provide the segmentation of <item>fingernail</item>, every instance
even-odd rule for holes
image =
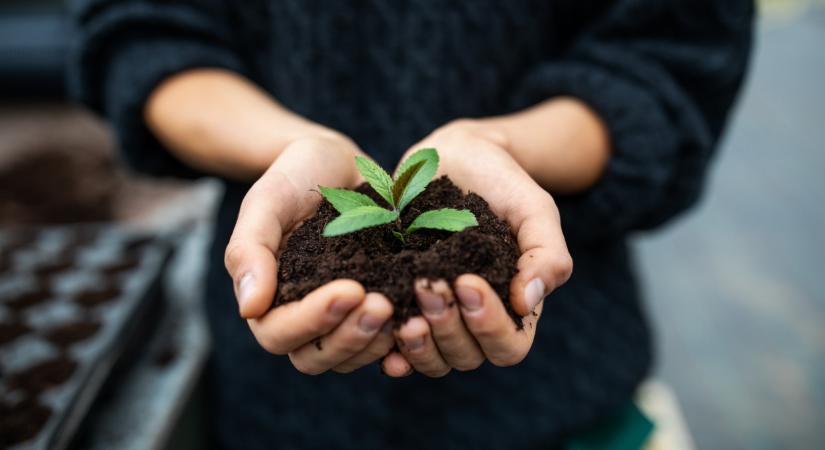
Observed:
[[[455,289],[456,294],[459,298],[460,302],[465,309],[472,311],[480,309],[482,305],[482,299],[480,293],[474,289],[467,287],[461,286],[457,286]]]
[[[328,310],[329,314],[335,318],[341,318],[350,311],[350,305],[343,301],[335,300],[330,305]]]
[[[531,313],[544,297],[545,293],[545,284],[540,278],[535,278],[529,282],[525,288],[524,294],[525,302],[529,310]]]
[[[408,350],[410,351],[414,351],[419,349],[423,347],[424,345],[424,338],[425,337],[422,336],[414,338],[411,340],[405,341]]]
[[[238,302],[240,307],[247,303],[252,294],[254,290],[255,284],[254,276],[250,273],[246,273],[241,279],[238,284]]]
[[[425,313],[433,315],[441,314],[446,309],[446,301],[443,296],[433,293],[435,292],[424,290],[420,290],[418,296]]]
[[[374,333],[383,325],[384,321],[382,318],[372,315],[368,314],[364,314],[359,320],[358,325],[361,330],[365,333]]]

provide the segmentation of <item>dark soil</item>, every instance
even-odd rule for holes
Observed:
[[[160,348],[154,356],[153,361],[155,366],[163,368],[169,366],[178,356],[178,350],[176,346],[172,343],[168,342]]]
[[[7,448],[19,443],[29,440],[35,437],[47,422],[51,414],[51,409],[43,405],[32,399],[27,399],[15,404],[3,402],[0,402],[0,448]]]
[[[101,304],[107,303],[117,298],[122,292],[121,288],[114,286],[105,286],[85,290],[76,294],[74,298],[74,302],[84,307],[91,308]]]
[[[17,295],[5,300],[8,307],[20,311],[39,304],[51,299],[54,295],[49,286],[41,284],[35,291],[24,292],[17,294]]]
[[[50,329],[44,333],[46,338],[56,346],[61,348],[65,348],[94,336],[100,329],[101,325],[98,321],[89,320],[91,321],[76,322],[64,324]]]
[[[94,243],[98,239],[99,235],[99,229],[94,226],[89,226],[75,229],[74,235],[70,243],[70,247],[79,248],[88,246]]]
[[[2,247],[3,252],[7,254],[26,248],[35,242],[37,238],[37,233],[29,230],[15,230],[13,233]]]
[[[77,363],[63,355],[56,358],[39,363],[25,370],[9,376],[8,386],[12,391],[19,389],[31,394],[38,394],[48,389],[62,384],[69,379],[76,369]]]
[[[516,241],[507,223],[495,216],[484,199],[473,193],[465,195],[445,176],[430,183],[427,189],[406,208],[402,215],[403,228],[422,212],[447,207],[472,210],[480,225],[457,233],[435,230],[420,230],[412,234],[404,245],[392,235],[393,223],[327,239],[321,235],[324,226],[339,214],[324,200],[315,215],[303,223],[290,237],[279,261],[279,280],[275,306],[297,300],[323,284],[339,278],[352,278],[363,284],[367,291],[374,291],[384,293],[394,304],[394,322],[397,327],[411,317],[421,314],[415,298],[413,285],[416,278],[444,279],[451,283],[459,276],[466,273],[476,273],[488,281],[501,298],[514,321],[521,328],[521,318],[512,309],[509,302],[509,284],[515,273],[519,252]],[[380,204],[385,203],[364,183],[356,190],[370,196]]]
[[[139,236],[130,239],[124,247],[124,251],[134,253],[139,252],[145,247],[153,243],[154,238],[150,236]]]
[[[140,259],[134,255],[129,255],[120,260],[107,264],[100,269],[103,274],[111,276],[118,275],[122,273],[130,271],[136,268],[140,263]]]
[[[74,261],[70,258],[65,258],[47,262],[34,268],[33,272],[39,276],[46,277],[54,275],[58,273],[66,271],[74,267]]]
[[[121,180],[111,157],[101,157],[86,149],[79,151],[68,149],[47,149],[33,148],[25,158],[16,158],[0,167],[0,212],[0,224],[10,225],[56,223],[100,222],[112,220],[114,212],[114,202]]]
[[[5,322],[0,324],[0,345],[3,345],[13,341],[19,337],[26,334],[31,331],[29,327],[24,324],[17,322]]]

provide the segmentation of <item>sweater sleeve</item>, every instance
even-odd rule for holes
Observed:
[[[651,228],[663,223],[694,203],[699,197],[707,166],[743,76],[750,50],[753,8],[750,0],[711,1],[707,0],[622,0],[614,3],[576,37],[560,58],[540,64],[529,73],[514,95],[514,107],[520,108],[554,96],[574,96],[587,103],[605,122],[609,132],[612,154],[605,172],[595,186],[578,195],[557,198],[566,235],[573,243],[587,244],[619,237],[635,230]]]
[[[224,68],[244,74],[245,67],[236,51],[228,25],[224,21],[222,0],[179,1],[143,0],[77,0],[69,4],[75,28],[75,34],[69,63],[68,82],[71,95],[105,117],[114,129],[121,152],[127,163],[137,170],[151,174],[192,177],[200,175],[168,152],[149,130],[143,120],[144,104],[155,87],[168,76],[191,68],[202,67]]]

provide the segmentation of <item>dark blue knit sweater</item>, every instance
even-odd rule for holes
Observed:
[[[558,95],[572,95],[585,101],[604,119],[609,129],[614,154],[599,184],[579,196],[557,198],[576,269],[570,282],[547,299],[533,350],[522,364],[508,369],[489,366],[435,380],[418,376],[392,381],[370,367],[350,375],[305,376],[292,369],[286,358],[274,357],[259,348],[237,313],[230,280],[222,266],[223,251],[246,186],[229,183],[217,220],[206,299],[216,346],[209,374],[209,389],[217,442],[227,448],[360,448],[548,448],[568,434],[607,416],[628,399],[651,365],[651,341],[641,310],[624,236],[663,223],[697,201],[708,163],[741,80],[748,55],[753,10],[748,0],[520,0],[508,1],[390,0],[186,1],[140,0],[75,1],[72,8],[79,29],[70,71],[71,85],[77,97],[104,115],[114,127],[127,160],[138,169],[157,174],[198,175],[167,153],[142,122],[142,107],[151,90],[167,76],[192,67],[223,67],[248,76],[293,111],[348,134],[385,167],[392,167],[407,147],[449,119],[507,113]]]

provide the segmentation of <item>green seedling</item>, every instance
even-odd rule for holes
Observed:
[[[403,243],[410,234],[420,229],[435,229],[456,232],[478,225],[476,218],[471,211],[445,208],[424,212],[417,216],[406,229],[402,229],[400,215],[413,199],[423,192],[436,173],[439,162],[438,152],[432,148],[425,148],[414,153],[400,166],[395,179],[367,157],[356,156],[356,167],[370,186],[387,204],[389,208],[381,207],[371,198],[363,194],[349,190],[319,186],[320,194],[341,214],[326,225],[323,231],[323,236],[330,237],[351,233],[366,228],[395,222],[396,227],[391,233]]]

